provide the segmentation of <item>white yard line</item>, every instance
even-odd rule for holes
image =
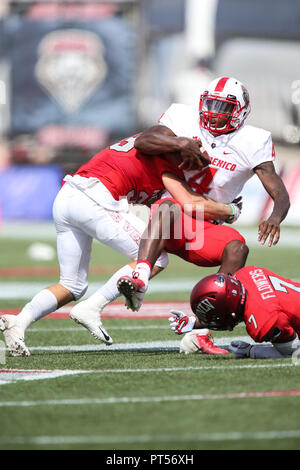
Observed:
[[[43,377],[47,376],[47,372],[65,373],[72,373],[72,375],[81,374],[112,374],[114,373],[119,374],[126,373],[124,374],[133,373],[153,373],[170,372],[193,371],[204,371],[227,370],[254,369],[267,369],[287,367],[296,367],[291,363],[285,363],[271,364],[257,364],[225,365],[213,366],[190,366],[180,367],[146,368],[135,368],[113,369],[104,369],[70,370],[55,370],[43,371],[35,370],[33,371],[29,370],[31,373],[36,372],[43,372]],[[5,372],[8,373],[11,369],[5,369]],[[28,372],[28,370],[19,370],[23,372]]]
[[[102,343],[100,344],[69,345],[53,346],[35,346],[29,347],[30,351],[36,351],[71,352],[112,351],[123,351],[144,350],[153,351],[160,350],[164,351],[171,350],[178,350],[180,341],[148,341],[150,342],[130,343],[123,343],[115,344],[108,346]],[[0,347],[0,351],[4,349]]]
[[[265,364],[228,366],[224,364],[223,366],[200,366],[165,368],[126,369],[78,370],[26,370],[4,369],[0,370],[0,385],[5,385],[21,381],[41,380],[50,379],[71,375],[88,374],[106,374],[110,375],[114,374],[147,373],[158,373],[167,372],[172,373],[192,371],[236,370],[241,369],[269,369],[281,367],[294,367],[293,363],[280,363],[271,365]],[[10,406],[35,406],[34,402],[22,401],[12,402],[4,401],[6,402],[0,402],[0,407]]]
[[[51,351],[62,352],[66,351],[70,352],[110,351],[123,351],[144,350],[153,351],[160,350],[164,351],[171,350],[179,350],[179,346],[181,338],[176,340],[160,341],[132,342],[134,343],[118,343],[108,346],[102,343],[100,344],[67,345],[35,346],[30,347],[30,351]],[[214,343],[219,346],[226,346],[232,341],[245,341],[252,344],[255,342],[248,336],[230,336],[226,337],[214,338]],[[264,345],[268,345],[271,343],[264,343]],[[0,351],[4,349],[1,347]]]
[[[75,435],[53,436],[37,436],[33,437],[23,436],[16,436],[0,438],[0,445],[35,445],[39,446],[48,445],[61,445],[84,444],[122,444],[120,443],[130,444],[145,443],[143,444],[158,442],[158,443],[181,442],[206,442],[256,440],[291,439],[300,439],[300,430],[275,430],[273,431],[232,432],[220,433],[167,434],[122,435],[118,436],[96,435],[85,436]]]
[[[300,396],[300,391],[288,391],[289,393],[285,391],[275,391],[273,392],[247,392],[228,394],[193,395],[166,396],[148,397],[118,397],[96,398],[87,398],[54,400],[12,401],[6,401],[0,402],[0,407],[27,407],[50,406],[64,406],[101,405],[152,403],[158,403],[180,401],[190,401],[235,399],[260,398],[265,398],[283,396],[287,395],[292,396]]]

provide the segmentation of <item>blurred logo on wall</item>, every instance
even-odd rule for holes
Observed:
[[[55,31],[48,34],[43,38],[38,47],[38,59],[35,69],[35,75],[39,82],[47,91],[58,102],[65,112],[70,113],[77,112],[87,100],[104,80],[107,74],[107,67],[104,58],[104,47],[99,36],[91,32],[77,29],[63,29],[65,30]]]

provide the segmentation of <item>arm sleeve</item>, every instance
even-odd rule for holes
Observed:
[[[290,357],[295,351],[300,350],[300,341],[297,335],[296,338],[290,341],[279,343],[273,343],[273,346],[253,345],[250,350],[249,357],[252,358],[258,359],[275,358]]]
[[[296,336],[296,338],[291,341],[280,343],[274,343],[274,348],[279,352],[285,357],[287,357],[291,356],[294,352],[298,350],[300,351],[300,342],[298,336]]]
[[[249,355],[250,358],[257,359],[277,358],[281,358],[286,356],[283,354],[274,347],[272,346],[257,345],[253,345],[250,350]]]

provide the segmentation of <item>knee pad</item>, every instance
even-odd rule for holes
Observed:
[[[88,288],[88,283],[76,283],[73,281],[65,279],[61,279],[59,282],[62,286],[69,290],[73,295],[75,300],[79,300],[86,292]]]

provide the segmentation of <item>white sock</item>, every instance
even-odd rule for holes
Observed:
[[[116,299],[120,296],[120,294],[117,288],[117,282],[121,276],[126,276],[124,275],[132,276],[133,269],[130,265],[126,265],[119,269],[98,291],[89,298],[90,299],[94,298],[95,302],[101,302],[101,298],[106,300],[108,304],[110,302]]]
[[[99,290],[97,291],[85,300],[83,302],[87,305],[91,307],[91,308],[99,311],[99,314],[107,304],[110,303],[110,299],[109,301]]]
[[[26,330],[30,324],[34,322],[48,314],[53,312],[57,309],[58,305],[57,299],[53,293],[48,289],[44,289],[37,294],[36,294],[30,302],[25,305],[21,312],[17,315],[16,320],[18,324]]]
[[[148,261],[140,260],[142,261],[138,261],[136,267],[134,271],[139,274],[138,275],[139,279],[141,279],[145,284],[147,287],[151,273],[152,269],[150,263],[146,262]]]

